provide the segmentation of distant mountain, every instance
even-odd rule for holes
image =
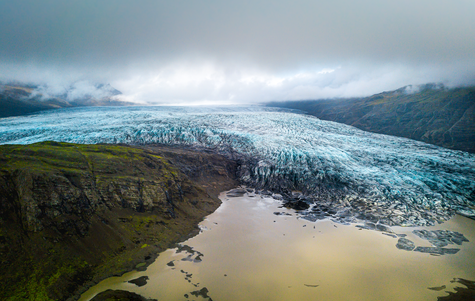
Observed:
[[[87,106],[117,106],[132,105],[132,103],[122,102],[113,97],[122,94],[122,93],[108,84],[100,84],[83,87],[77,85],[73,85],[60,94],[53,94],[48,91],[48,87],[21,83],[0,84],[0,118],[4,117],[25,115],[44,110],[70,107]]]
[[[367,131],[409,138],[444,147],[475,153],[475,87],[447,88],[439,84],[428,84],[420,86],[407,86],[393,91],[380,93],[369,97],[344,99],[330,99],[299,101],[275,102],[267,106],[282,107],[302,110],[321,119],[348,124]]]
[[[43,110],[67,107],[73,106],[61,98],[52,98],[42,101],[40,96],[30,97],[33,93],[34,87],[14,85],[0,85],[0,118],[4,117],[24,115]]]

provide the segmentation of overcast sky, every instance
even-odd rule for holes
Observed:
[[[469,0],[336,0],[326,1],[312,0],[274,1],[156,0],[79,0],[58,1],[44,0],[0,0],[0,81],[14,80],[45,84],[57,92],[74,83],[108,83],[124,93],[124,99],[141,102],[175,104],[198,103],[254,103],[272,100],[290,100],[335,97],[365,96],[411,84],[441,82],[451,86],[475,84],[475,0]]]

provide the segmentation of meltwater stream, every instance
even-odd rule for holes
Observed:
[[[106,143],[183,145],[193,148],[205,148],[239,161],[241,182],[255,188],[270,190],[281,195],[290,203],[297,203],[302,215],[309,220],[313,221],[330,216],[342,223],[354,222],[358,219],[392,225],[418,226],[434,224],[448,219],[457,212],[466,216],[475,216],[475,155],[446,149],[403,138],[365,132],[353,127],[279,109],[256,107],[232,107],[218,108],[196,107],[90,107],[46,111],[35,115],[0,119],[0,144],[14,143],[25,144],[49,140],[79,143]],[[293,190],[302,191],[300,195],[292,195]]]

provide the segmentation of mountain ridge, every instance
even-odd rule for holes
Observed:
[[[475,153],[475,87],[447,88],[439,84],[427,84],[419,86],[406,86],[396,90],[383,92],[367,97],[355,98],[276,102],[265,104],[269,106],[280,107],[300,110],[324,120],[333,121],[351,125],[363,130],[413,139],[448,148]]]
[[[78,87],[72,86],[60,93],[49,93],[48,87],[22,83],[13,82],[11,83],[0,83],[0,118],[25,115],[45,110],[73,107],[92,106],[122,106],[133,105],[133,103],[125,102],[117,99],[116,96],[123,94],[109,84],[103,84],[89,85],[85,91],[81,91]]]

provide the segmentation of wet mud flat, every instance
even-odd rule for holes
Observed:
[[[447,222],[431,227],[385,227],[381,224],[364,222],[345,225],[327,218],[313,222],[302,218],[295,210],[282,207],[282,202],[267,195],[258,194],[250,189],[238,189],[220,195],[223,204],[200,224],[200,234],[184,242],[176,248],[160,253],[155,262],[144,271],[132,271],[122,276],[106,279],[82,295],[80,301],[91,300],[95,295],[109,289],[129,291],[151,299],[166,300],[375,300],[436,300],[461,291],[474,284],[466,279],[475,279],[475,221],[458,215]]]

